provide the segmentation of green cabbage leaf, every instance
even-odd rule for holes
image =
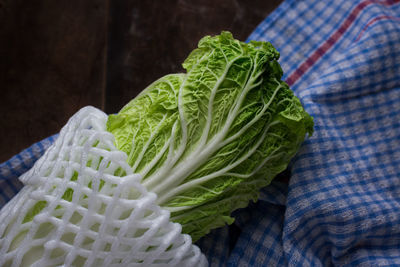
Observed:
[[[142,174],[142,183],[148,190],[157,194],[158,204],[171,212],[171,219],[181,224],[184,232],[190,234],[195,241],[210,231],[210,230],[233,222],[231,215],[233,210],[247,206],[250,200],[257,201],[260,188],[267,186],[276,175],[284,170],[306,137],[312,134],[313,120],[305,111],[299,100],[281,79],[283,72],[278,62],[279,54],[270,43],[253,41],[246,43],[235,40],[229,32],[223,32],[217,36],[207,36],[201,39],[197,47],[183,63],[184,73],[166,75],[153,83],[132,100],[117,114],[108,116],[107,130],[115,135],[115,143],[117,148],[127,153],[128,161],[134,172]]]

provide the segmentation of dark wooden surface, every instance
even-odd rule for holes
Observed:
[[[241,0],[170,0],[162,1],[116,0],[88,0],[84,1],[54,0],[0,0],[0,163],[33,143],[57,132],[78,109],[87,105],[92,105],[110,113],[116,112],[150,83],[165,74],[182,71],[181,64],[190,51],[195,48],[199,39],[205,35],[213,35],[225,30],[231,31],[237,39],[245,40],[255,27],[279,4],[281,0],[264,1],[260,0],[247,1]]]
[[[104,108],[105,75],[107,24],[107,10],[105,2],[101,0],[80,1],[58,0],[25,1],[21,0],[0,0],[0,86],[1,90],[0,111],[0,162],[4,161],[21,150],[42,139],[58,132],[68,119],[72,115],[82,106],[89,105]]]

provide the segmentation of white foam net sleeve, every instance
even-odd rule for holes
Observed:
[[[206,258],[197,246],[193,245],[190,236],[181,233],[181,224],[169,222],[170,214],[155,204],[156,194],[147,191],[140,183],[141,176],[132,173],[130,166],[126,163],[127,155],[115,148],[113,135],[105,130],[108,115],[93,107],[85,107],[73,116],[63,128],[57,140],[35,164],[32,169],[19,178],[26,185],[0,212],[0,266],[127,266],[207,266]]]

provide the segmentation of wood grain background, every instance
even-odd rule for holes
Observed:
[[[181,64],[191,50],[195,48],[199,39],[205,35],[215,35],[224,30],[230,30],[236,38],[244,40],[269,13],[278,6],[281,0],[264,1],[260,0],[177,0],[155,1],[123,0],[88,0],[84,1],[58,0],[0,0],[0,162],[4,161],[33,143],[58,132],[70,117],[83,106],[91,105],[110,113],[116,112],[150,83],[165,74],[182,71]]]

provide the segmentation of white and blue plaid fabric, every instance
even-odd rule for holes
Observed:
[[[57,138],[58,134],[56,134],[41,141],[24,150],[7,161],[0,164],[0,208],[4,206],[22,187],[23,185],[18,179],[18,177],[30,169],[34,164],[44,153]]]
[[[274,182],[261,192],[260,200],[247,208],[235,212],[236,221],[234,225],[216,230],[198,242],[212,266],[400,266],[400,1],[363,0],[359,1],[338,0],[332,1],[307,0],[303,1],[286,0],[256,28],[249,39],[270,41],[281,53],[280,61],[285,73],[284,78],[315,120],[315,133],[304,144],[290,165],[291,175],[289,183]],[[55,138],[51,137],[39,143],[0,165],[0,204],[6,203],[21,187],[16,178],[28,169]]]

